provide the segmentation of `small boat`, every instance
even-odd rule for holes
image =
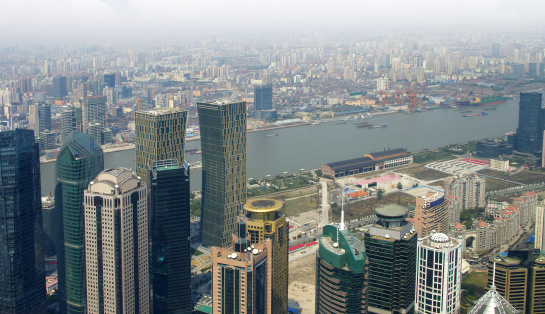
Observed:
[[[342,121],[337,121],[336,124],[347,124],[347,121],[345,120],[340,120]]]
[[[272,134],[264,135],[267,137],[272,137],[280,135],[278,134],[274,133],[276,134]]]
[[[190,154],[200,154],[203,152],[201,151],[194,151],[190,152]]]
[[[382,123],[381,126],[382,127],[386,127],[389,126],[385,123]]]

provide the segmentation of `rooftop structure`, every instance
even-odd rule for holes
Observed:
[[[363,157],[342,161],[330,163],[322,165],[322,171],[323,173],[332,177],[341,177],[361,173],[386,169],[412,163],[412,156],[410,156],[405,149],[399,148],[397,149],[387,150],[379,152],[367,154]]]

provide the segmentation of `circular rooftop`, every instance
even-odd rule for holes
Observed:
[[[245,210],[252,212],[265,212],[278,211],[282,209],[283,205],[283,203],[277,200],[271,199],[255,199],[247,202],[244,206]]]
[[[409,210],[405,207],[400,205],[394,204],[388,204],[375,208],[375,212],[378,217],[381,218],[391,219],[394,218],[403,218],[407,215],[408,211]]]
[[[450,239],[448,236],[442,233],[436,233],[431,236],[431,240],[434,242],[441,243],[445,243],[449,241]]]

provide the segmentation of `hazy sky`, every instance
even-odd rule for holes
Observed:
[[[412,28],[423,28],[432,29],[457,27],[483,29],[539,30],[544,22],[545,0],[374,0],[283,0],[267,1],[227,0],[19,0],[2,0],[0,12],[0,37],[6,42],[79,42],[86,39],[107,41],[125,37],[139,38],[169,34],[181,36],[200,32],[217,34],[245,32],[253,33],[292,32],[300,33],[327,30],[360,32],[371,29]]]

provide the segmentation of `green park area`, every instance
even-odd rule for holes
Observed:
[[[476,151],[476,147],[477,143],[476,141],[466,143],[458,144],[454,144],[434,149],[426,149],[419,152],[415,152],[413,155],[413,159],[415,163],[423,164],[441,160],[451,159],[469,153]]]
[[[488,276],[487,272],[471,272],[466,278],[462,280],[462,290],[461,305],[462,313],[467,313],[468,309],[472,307],[474,304],[473,302],[477,300],[486,293]]]

